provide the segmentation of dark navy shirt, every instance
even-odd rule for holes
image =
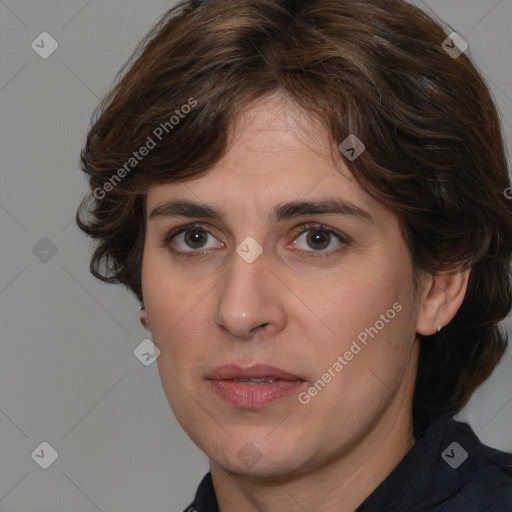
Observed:
[[[414,418],[414,430],[416,443],[384,481],[383,481],[354,512],[512,512],[512,454],[494,449],[483,444],[468,424],[456,421],[452,417],[444,416],[432,417],[426,414],[415,413]],[[184,512],[219,512],[210,473],[207,473],[199,485],[194,501]]]

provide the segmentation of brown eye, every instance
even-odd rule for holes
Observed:
[[[163,242],[164,244],[173,254],[181,256],[198,256],[202,253],[208,253],[207,249],[223,248],[224,244],[216,239],[209,231],[201,226],[187,225],[175,229],[168,233]]]
[[[188,247],[195,249],[201,248],[206,242],[208,235],[206,231],[199,229],[192,229],[184,232],[184,240]]]
[[[328,256],[337,251],[339,248],[347,243],[345,238],[340,234],[331,229],[330,229],[318,224],[309,224],[304,226],[293,242],[293,244],[296,248],[305,253],[309,253],[308,256]],[[325,250],[329,248],[332,250]]]
[[[325,249],[329,245],[331,234],[323,230],[310,230],[306,238],[308,245],[312,248],[316,250],[320,250]]]

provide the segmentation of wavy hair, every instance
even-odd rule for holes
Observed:
[[[89,175],[90,190],[77,211],[77,225],[96,241],[90,267],[92,274],[103,281],[125,284],[142,301],[141,269],[145,232],[145,193],[155,183],[181,182],[204,175],[225,155],[229,130],[238,114],[254,100],[275,92],[285,95],[322,122],[330,135],[333,155],[340,159],[339,143],[352,133],[364,142],[366,150],[355,162],[346,162],[362,189],[397,215],[415,270],[433,274],[472,267],[465,299],[453,320],[440,332],[428,337],[419,335],[421,347],[413,405],[452,415],[461,409],[474,391],[491,373],[504,353],[508,339],[498,324],[508,313],[512,304],[511,276],[512,230],[511,204],[503,193],[511,184],[498,112],[484,80],[466,53],[454,58],[441,46],[447,35],[441,21],[404,0],[213,0],[180,2],[162,16],[121,69],[113,87],[95,111],[81,156],[82,170]]]

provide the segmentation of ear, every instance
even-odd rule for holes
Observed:
[[[140,322],[143,327],[147,330],[150,331],[150,325],[148,317],[147,312],[144,306],[140,306]]]
[[[471,268],[466,270],[449,273],[443,273],[435,275],[431,275],[425,280],[423,296],[422,296],[416,328],[416,332],[423,335],[431,335],[436,333],[439,327],[444,327],[452,320],[463,302],[466,292]]]

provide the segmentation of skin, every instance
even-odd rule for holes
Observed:
[[[434,276],[422,274],[420,289],[414,290],[412,264],[395,214],[365,193],[341,158],[335,163],[327,150],[328,133],[294,104],[280,96],[268,96],[251,105],[237,120],[226,155],[206,175],[184,183],[154,185],[147,193],[147,227],[142,274],[145,311],[143,319],[161,353],[157,362],[164,391],[178,421],[197,446],[208,456],[220,511],[352,511],[379,485],[414,444],[411,409],[419,346],[415,333],[432,334],[451,320],[464,299],[469,271]],[[230,363],[245,367],[259,362],[275,365],[306,380],[300,391],[307,391],[348,350],[358,334],[374,324],[396,302],[403,307],[307,405],[299,402],[296,392],[259,410],[240,408],[223,401],[210,388],[206,375],[215,367]],[[312,214],[273,223],[266,217],[277,204],[298,199],[316,200],[322,198],[342,198],[371,214],[372,222],[344,215]],[[149,215],[156,207],[180,198],[224,208],[227,216],[222,220]],[[237,246],[250,235],[264,250],[250,265],[236,253]],[[196,243],[182,234],[165,243],[165,236],[174,228],[192,223],[201,224],[203,237]],[[250,467],[236,455],[249,443],[260,459]],[[320,224],[345,236],[344,242],[316,227],[299,236],[300,227],[307,223]],[[193,253],[192,257],[177,256],[172,250]]]

